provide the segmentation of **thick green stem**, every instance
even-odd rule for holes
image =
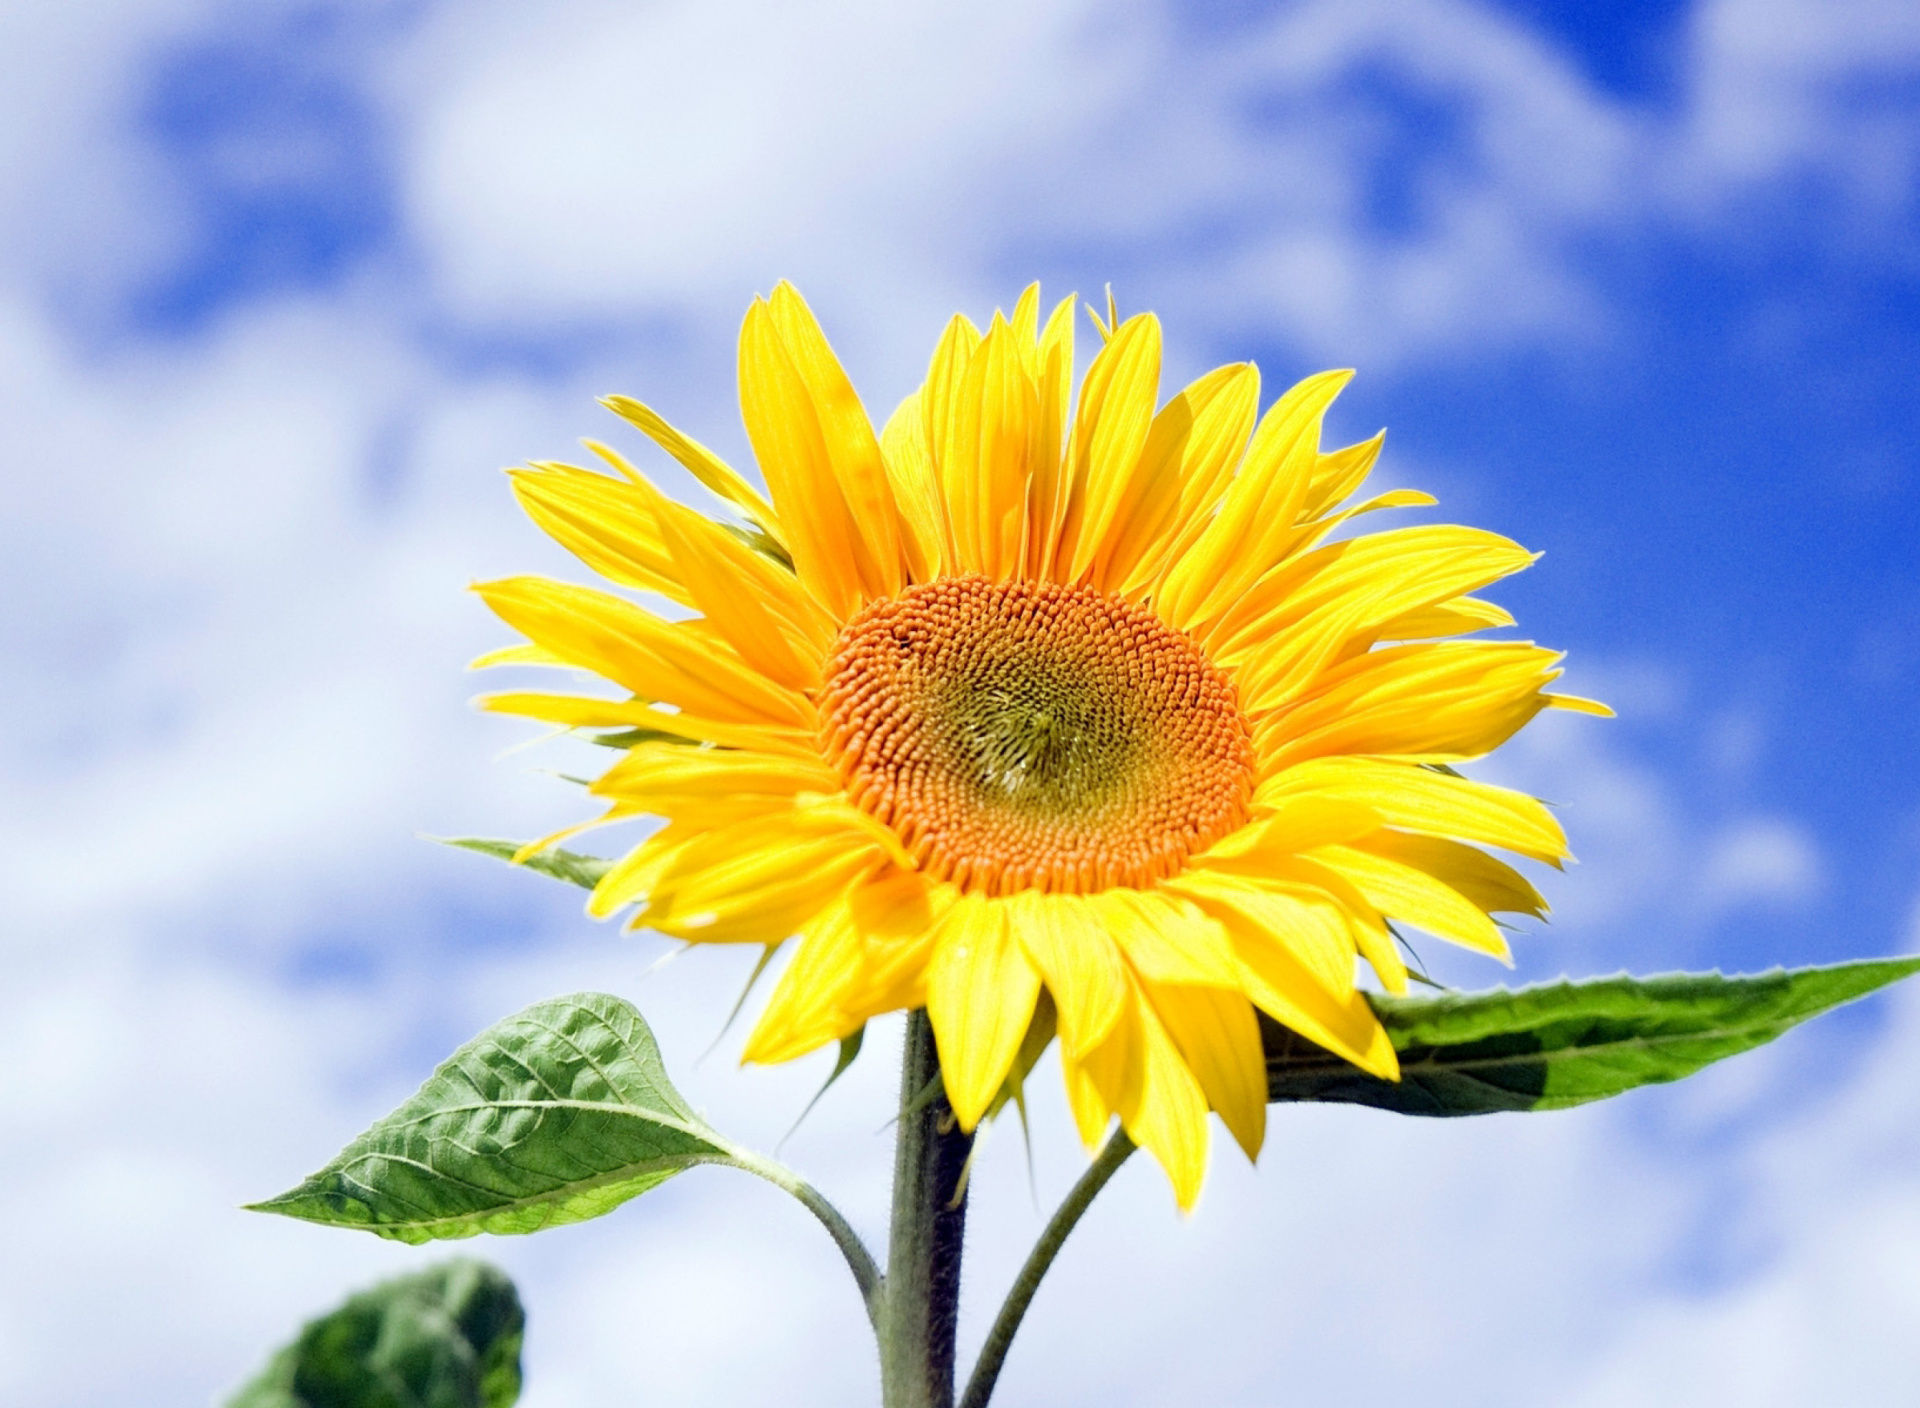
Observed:
[[[880,1326],[883,1402],[886,1408],[953,1408],[954,1362],[965,1206],[961,1181],[973,1138],[958,1129],[943,1093],[925,1101],[920,1098],[939,1076],[939,1062],[931,1025],[924,1011],[913,1011],[907,1021],[897,1136],[889,1256]]]
[[[1012,1340],[1040,1283],[1070,1233],[1093,1200],[1136,1147],[1124,1131],[1116,1130],[1088,1170],[1083,1174],[1048,1223],[1009,1292],[983,1346],[958,1408],[986,1408]]]

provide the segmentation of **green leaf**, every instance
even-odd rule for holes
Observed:
[[[539,1003],[497,1024],[456,1051],[405,1104],[368,1130],[301,1186],[253,1208],[335,1226],[356,1227],[409,1243],[487,1233],[524,1233],[592,1218],[700,1163],[723,1163],[760,1171],[750,1156],[730,1145],[698,1118],[668,1082],[652,1035],[636,1008],[606,994],[579,994]]]
[[[1763,1045],[1799,1022],[1920,971],[1920,959],[1902,957],[1729,978],[1718,974],[1621,977],[1414,999],[1368,995],[1402,1061],[1400,1083],[1378,1080],[1262,1016],[1270,1100],[1357,1103],[1413,1115],[1442,1116],[1561,1109],[1609,1097],[1638,1086],[1679,1080],[1720,1059]]]
[[[513,1284],[502,1272],[479,1261],[455,1260],[418,1274],[392,1279],[348,1299],[340,1308],[307,1324],[293,1342],[276,1353],[261,1374],[229,1400],[227,1408],[510,1408],[520,1396],[524,1314]]]
[[[519,863],[522,868],[589,889],[594,888],[615,862],[611,859],[554,848],[539,852]],[[442,843],[511,862],[524,844],[506,840],[482,838],[441,838]]]

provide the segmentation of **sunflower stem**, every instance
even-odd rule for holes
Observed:
[[[903,1059],[888,1263],[879,1333],[884,1408],[953,1408],[955,1345],[966,1202],[962,1178],[973,1137],[958,1128],[944,1095],[915,1103],[940,1070],[932,1028],[924,1009],[908,1015]]]
[[[971,1374],[958,1408],[986,1408],[1010,1345],[1040,1283],[1076,1224],[1101,1190],[1137,1147],[1124,1131],[1116,1130],[1046,1225],[1009,1292],[993,1324]]]

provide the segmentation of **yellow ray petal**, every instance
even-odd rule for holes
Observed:
[[[786,546],[785,532],[774,508],[744,478],[705,447],[677,430],[655,411],[630,397],[616,395],[602,398],[600,403],[638,428],[717,496],[735,505],[780,545]]]
[[[1248,710],[1267,709],[1301,689],[1319,671],[1359,641],[1370,643],[1385,624],[1410,611],[1444,602],[1527,568],[1538,556],[1498,535],[1448,524],[1400,529],[1333,543],[1271,569],[1207,634],[1209,654],[1220,663],[1235,667],[1236,683]]]
[[[1296,532],[1295,524],[1318,456],[1319,427],[1328,407],[1353,373],[1335,370],[1308,378],[1284,393],[1258,424],[1240,468],[1222,496],[1219,511],[1191,549],[1169,571],[1155,604],[1163,618],[1181,628],[1204,622],[1237,600],[1281,556]]]
[[[1147,439],[1154,416],[1163,340],[1158,320],[1151,314],[1139,314],[1123,323],[1095,358],[1083,381],[1067,462],[1068,481],[1058,543],[1051,558],[1051,577],[1074,582],[1086,575],[1115,527],[1115,519]]]
[[[1069,476],[1066,471],[1066,430],[1070,420],[1074,363],[1073,318],[1075,299],[1071,294],[1056,305],[1038,339],[1033,358],[1037,396],[1028,449],[1028,488],[1025,575],[1036,580],[1043,577],[1054,550],[1066,509]]]
[[[1138,1000],[1141,1075],[1139,1096],[1132,1108],[1121,1108],[1122,1122],[1132,1140],[1155,1157],[1167,1174],[1181,1211],[1190,1211],[1196,1203],[1205,1174],[1209,1142],[1205,1094],[1153,1007],[1142,998]]]
[[[1446,602],[1409,611],[1380,626],[1376,634],[1376,640],[1391,642],[1441,638],[1513,626],[1515,621],[1511,614],[1496,604],[1470,596],[1461,596]],[[1367,642],[1359,648],[1369,648],[1372,642]]]
[[[863,1020],[886,1012],[926,1006],[925,972],[939,923],[958,896],[953,887],[928,881],[923,874],[904,868],[884,868],[849,892],[847,902],[850,915],[864,942],[860,976],[841,998],[847,1016]]]
[[[1238,874],[1254,883],[1320,907],[1331,901],[1332,909],[1345,924],[1351,944],[1370,965],[1388,992],[1402,996],[1408,989],[1408,969],[1383,915],[1370,894],[1359,888],[1349,876],[1320,862],[1317,851],[1313,856],[1295,856],[1282,861],[1265,874],[1253,874],[1247,869],[1237,869]]]
[[[833,471],[858,533],[860,576],[869,597],[891,596],[904,584],[900,525],[877,437],[861,401],[808,305],[791,284],[782,280],[767,301],[782,340],[810,395]]]
[[[1412,832],[1489,845],[1555,865],[1569,857],[1564,830],[1541,802],[1523,793],[1401,762],[1367,758],[1322,758],[1306,761],[1264,780],[1255,791],[1256,804],[1277,805],[1289,797],[1312,795],[1361,803],[1379,814],[1387,826]]]
[[[821,761],[748,751],[703,749],[653,741],[634,745],[588,789],[590,794],[627,805],[635,812],[673,817],[720,802],[732,807],[759,810],[785,809],[801,793],[829,795],[839,790],[837,775]]]
[[[1210,866],[1189,870],[1168,884],[1168,888],[1193,900],[1222,925],[1236,958],[1235,981],[1243,981],[1248,935],[1257,932],[1266,942],[1284,947],[1292,961],[1331,997],[1344,1000],[1354,989],[1356,947],[1349,917],[1329,894],[1311,887],[1275,881],[1258,872]]]
[[[1264,1140],[1268,1088],[1265,1059],[1253,1006],[1241,992],[1197,987],[1148,984],[1148,998],[1207,1099],[1250,1160],[1256,1160]]]
[[[1190,902],[1173,893],[1116,888],[1089,897],[1094,915],[1107,929],[1135,971],[1150,982],[1238,987],[1238,976],[1230,943],[1218,923]]]
[[[1385,433],[1384,429],[1366,441],[1319,454],[1300,511],[1302,517],[1309,520],[1320,518],[1356,492],[1370,475],[1384,443]]]
[[[847,619],[868,597],[866,582],[880,578],[838,478],[830,448],[807,381],[791,355],[768,304],[758,299],[750,306],[742,329],[739,351],[739,389],[745,426],[781,519],[800,580],[838,621]]]
[[[1311,858],[1343,876],[1382,914],[1405,922],[1445,940],[1490,955],[1511,966],[1510,950],[1504,937],[1486,914],[1456,891],[1419,869],[1367,850],[1343,846],[1329,846],[1313,851]]]
[[[902,523],[902,547],[910,577],[917,582],[931,581],[945,570],[950,557],[951,533],[944,498],[925,439],[925,424],[921,406],[921,392],[917,391],[901,402],[881,433],[882,455]]]
[[[532,467],[508,471],[515,498],[533,521],[597,573],[621,585],[660,593],[685,605],[692,601],[675,571],[671,555],[661,540],[647,499],[627,482],[579,467],[542,461]]]
[[[1302,961],[1298,909],[1290,920],[1286,908],[1260,902],[1248,886],[1229,903],[1218,903],[1218,911],[1242,960],[1245,989],[1255,1006],[1300,1035],[1383,1079],[1399,1079],[1398,1057],[1362,991],[1351,987],[1344,996],[1334,995]]]
[[[467,668],[474,670],[504,666],[524,666],[574,668],[570,663],[539,646],[529,643],[499,648],[482,654],[469,663]]]
[[[1547,903],[1530,881],[1509,865],[1475,847],[1441,838],[1383,830],[1348,844],[1426,872],[1488,914],[1517,913],[1543,919],[1548,911]]]
[[[1486,755],[1509,737],[1551,702],[1542,691],[1558,674],[1558,654],[1524,642],[1447,641],[1386,647],[1325,671],[1305,694],[1257,724],[1255,746],[1266,773],[1307,758],[1340,754],[1398,756],[1421,763],[1452,763]]]
[[[1040,977],[1007,927],[1005,905],[970,894],[956,903],[943,919],[927,969],[927,1010],[935,1033],[948,1100],[962,1128],[971,1131],[982,1118],[1007,1074],[1029,1025],[1040,987]]]
[[[999,580],[1013,575],[1020,561],[1027,490],[1027,459],[1038,396],[1012,328],[997,313],[985,338],[970,357],[964,380],[950,406],[947,433],[940,455],[941,477],[961,566]]]
[[[608,700],[575,695],[532,691],[511,691],[479,696],[473,702],[483,711],[532,718],[570,728],[626,729],[645,726],[655,711],[642,700]]]
[[[609,594],[534,577],[519,577],[478,584],[474,589],[503,620],[557,656],[647,697],[665,700],[689,711],[726,721],[792,726],[811,726],[813,709],[804,697],[765,678],[728,650],[703,649],[684,623],[670,623]]]
[[[1267,815],[1232,832],[1194,859],[1197,864],[1218,865],[1225,860],[1243,860],[1254,866],[1296,854],[1313,846],[1350,841],[1372,834],[1384,824],[1378,813],[1365,805],[1340,798],[1323,798],[1307,792],[1283,797],[1267,811]]]
[[[956,314],[948,323],[935,350],[919,398],[923,427],[923,440],[932,461],[935,481],[940,487],[944,519],[950,529],[945,552],[945,571],[956,573],[978,569],[975,562],[960,550],[961,518],[965,516],[969,533],[974,520],[970,511],[955,503],[949,488],[949,477],[943,458],[947,444],[954,436],[954,419],[965,402],[962,393],[974,353],[983,337],[966,317]]]
[[[837,1006],[839,996],[857,975],[863,943],[844,901],[828,907],[803,926],[799,941],[743,1051],[742,1061],[769,1064],[798,1058],[857,1029],[860,1023],[848,1020]]]
[[[1092,1077],[1081,1064],[1062,1052],[1062,1068],[1069,1106],[1078,1133],[1089,1154],[1096,1152],[1103,1141],[1113,1113]]]
[[[607,918],[631,903],[644,900],[663,871],[698,834],[696,829],[668,824],[627,853],[598,881],[587,902],[587,913],[596,918]]]
[[[852,883],[884,863],[884,853],[843,804],[822,804],[759,816],[703,832],[684,846],[653,880],[645,908],[634,917],[633,927],[648,927],[690,942],[775,943],[789,936],[843,895]]]
[[[677,573],[698,608],[748,665],[770,680],[799,692],[813,689],[820,683],[820,659],[830,641],[808,641],[809,648],[799,648],[776,618],[764,594],[769,592],[770,564],[714,524],[677,505],[663,501],[657,505],[655,518],[662,540],[672,554]],[[776,598],[784,617],[807,619],[803,595],[796,583]]]
[[[1115,517],[1114,528],[1095,568],[1094,583],[1133,599],[1155,584],[1174,544],[1189,530],[1196,539],[1207,521],[1196,505],[1211,506],[1243,452],[1255,421],[1259,383],[1258,371],[1249,364],[1234,364],[1215,369],[1189,385],[1153,418],[1147,442]]]
[[[1072,1056],[1091,1050],[1109,1035],[1122,1012],[1127,996],[1127,979],[1120,951],[1088,897],[1052,895],[1030,890],[1018,893],[1009,899],[1011,924],[1055,1001],[1063,1047]]]

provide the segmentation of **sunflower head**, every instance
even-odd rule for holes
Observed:
[[[1507,960],[1495,913],[1545,914],[1542,897],[1495,849],[1555,865],[1567,856],[1562,829],[1536,799],[1461,777],[1449,765],[1487,754],[1544,708],[1605,709],[1550,691],[1559,656],[1524,641],[1470,639],[1513,620],[1475,593],[1534,560],[1504,537],[1451,525],[1350,533],[1357,514],[1432,501],[1404,490],[1356,502],[1382,440],[1323,450],[1320,423],[1348,373],[1308,377],[1259,413],[1259,373],[1248,364],[1220,367],[1159,404],[1161,329],[1152,315],[1094,317],[1101,343],[1075,393],[1072,298],[1041,322],[1037,285],[984,331],[956,315],[937,344],[926,380],[877,431],[801,296],[785,283],[749,309],[740,341],[740,406],[767,494],[638,401],[607,401],[723,501],[719,517],[671,501],[614,450],[588,442],[611,473],[545,461],[512,473],[527,513],[611,585],[668,599],[665,615],[616,592],[525,577],[483,584],[478,591],[527,640],[484,661],[587,669],[612,693],[496,693],[483,706],[606,734],[626,752],[592,787],[609,821],[651,816],[664,822],[605,873],[588,908],[692,942],[793,943],[790,960],[746,1047],[749,1060],[790,1060],[904,1007],[928,1009],[954,1113],[971,1130],[1057,1034],[1071,1109],[1090,1147],[1115,1119],[1166,1168],[1182,1207],[1195,1199],[1206,1165],[1210,1108],[1251,1157],[1263,1141],[1266,1086],[1257,1010],[1379,1077],[1398,1078],[1395,1055],[1355,980],[1360,958],[1391,992],[1408,983],[1395,921]]]

